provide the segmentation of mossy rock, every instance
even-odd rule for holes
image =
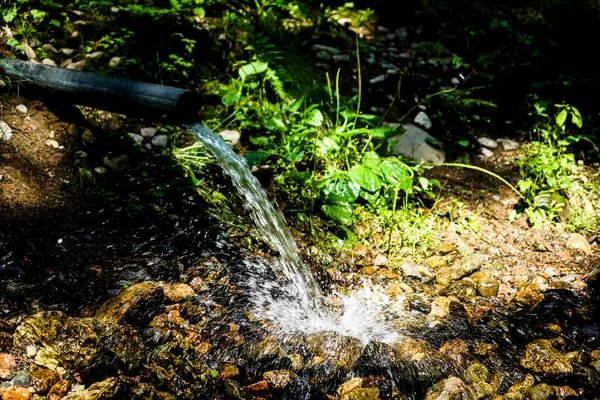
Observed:
[[[88,389],[71,393],[62,399],[64,400],[96,400],[113,399],[117,394],[119,387],[117,378],[111,377],[99,382],[90,385]]]
[[[164,299],[164,293],[161,285],[155,282],[141,282],[130,286],[124,289],[118,294],[104,303],[96,312],[95,319],[101,322],[108,322],[118,324],[125,322],[135,325],[143,326],[149,323],[153,317],[162,311],[162,303]]]
[[[13,338],[14,346],[19,348],[25,353],[33,357],[36,364],[44,366],[50,369],[78,370],[89,363],[96,355],[98,351],[100,340],[97,334],[88,325],[70,317],[59,311],[48,311],[38,313],[24,319],[16,329]]]

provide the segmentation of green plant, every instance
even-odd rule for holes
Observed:
[[[553,221],[559,217],[567,205],[567,196],[572,184],[572,175],[578,171],[574,155],[568,151],[569,144],[580,139],[577,135],[569,135],[569,130],[582,127],[582,118],[577,108],[564,104],[557,104],[553,106],[559,110],[553,119],[548,113],[547,108],[541,101],[534,104],[535,114],[543,120],[533,131],[534,140],[525,146],[526,157],[516,160],[522,178],[517,185],[523,196],[521,207],[515,210],[513,218],[518,217],[521,212],[525,212],[531,224],[538,227],[548,220]]]

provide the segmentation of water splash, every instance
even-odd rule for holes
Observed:
[[[274,209],[259,182],[250,172],[243,158],[235,154],[227,143],[202,124],[185,125],[213,156],[229,177],[240,194],[245,200],[244,205],[265,240],[279,255],[273,262],[268,264],[263,260],[245,260],[246,267],[240,282],[253,305],[257,314],[275,323],[280,331],[309,333],[327,330],[358,338],[364,345],[370,340],[377,340],[390,343],[399,337],[391,328],[380,321],[383,310],[389,308],[392,301],[379,289],[365,289],[354,291],[349,296],[334,294],[337,299],[337,307],[325,307],[321,290],[307,266],[301,259],[295,242],[281,214]]]

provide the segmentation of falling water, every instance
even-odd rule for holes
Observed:
[[[357,337],[365,344],[372,339],[388,342],[392,341],[398,336],[389,327],[377,320],[383,310],[389,308],[391,301],[381,290],[365,288],[354,292],[349,296],[338,295],[339,310],[335,312],[323,307],[323,296],[317,282],[300,256],[295,242],[281,214],[274,209],[259,182],[250,172],[243,158],[235,154],[229,145],[207,127],[201,124],[192,124],[186,126],[213,156],[233,182],[237,190],[244,199],[244,204],[260,233],[270,246],[278,253],[278,257],[271,263],[250,260],[246,260],[246,275],[242,281],[255,308],[263,316],[276,323],[281,331],[288,332],[298,331],[311,332],[330,330],[349,336]],[[272,279],[270,272],[283,275],[284,279]]]

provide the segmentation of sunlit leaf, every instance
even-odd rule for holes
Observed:
[[[350,169],[349,173],[353,180],[357,183],[364,189],[373,192],[378,190],[382,187],[382,182],[379,176],[372,170],[361,165],[356,165]]]
[[[265,72],[268,67],[268,63],[259,61],[255,61],[241,67],[238,72],[241,79],[244,80],[249,76],[260,74]]]
[[[353,180],[346,177],[341,177],[328,180],[323,187],[323,193],[328,203],[353,203],[359,195],[360,191],[360,186],[355,182]]]
[[[556,123],[559,127],[564,129],[565,121],[566,123],[567,113],[568,115],[567,109],[563,108],[557,115],[555,119],[556,121]]]
[[[352,220],[352,212],[353,210],[351,205],[346,203],[334,204],[336,205],[328,204],[324,204],[321,208],[324,214],[336,222],[342,225],[349,225]]]
[[[320,110],[316,109],[312,109],[308,114],[306,119],[306,123],[310,125],[315,127],[319,127],[322,126],[323,122],[323,116]]]
[[[364,153],[362,165],[363,164],[366,168],[367,167],[371,169],[376,169],[379,165],[381,161],[379,156],[376,152],[370,151]]]

